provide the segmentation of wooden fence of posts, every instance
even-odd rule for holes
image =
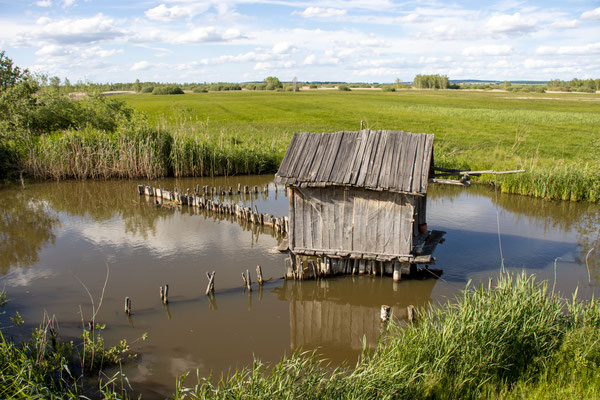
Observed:
[[[194,193],[190,193],[189,189],[184,193],[179,192],[176,187],[173,191],[162,188],[158,188],[145,185],[138,185],[138,194],[156,198],[155,203],[160,204],[167,202],[179,205],[187,205],[218,214],[235,216],[250,223],[262,226],[268,226],[273,228],[277,234],[286,234],[289,230],[289,221],[288,217],[276,217],[267,213],[259,213],[257,207],[245,207],[238,204],[219,202],[208,197],[213,196],[219,193],[223,196],[229,195],[233,195],[233,187],[226,188],[220,187],[218,193],[215,187],[204,186],[202,189],[203,196],[200,195],[200,188],[198,184]],[[244,194],[249,194],[250,190],[248,186],[244,186]],[[253,193],[259,193],[258,185],[253,187]],[[242,185],[238,184],[237,194],[240,194]],[[263,188],[263,193],[268,193],[268,185]]]

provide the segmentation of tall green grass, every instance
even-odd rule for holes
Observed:
[[[365,353],[353,369],[331,368],[312,353],[297,353],[269,369],[256,360],[253,366],[215,383],[201,378],[196,386],[185,388],[185,382],[179,381],[176,398],[255,399],[284,399],[296,398],[319,399],[347,398],[358,399],[418,399],[525,398],[542,394],[549,397],[574,385],[583,393],[598,395],[600,384],[600,341],[595,333],[600,326],[600,302],[567,301],[549,293],[547,283],[536,283],[533,277],[524,274],[516,276],[503,276],[484,287],[467,288],[456,301],[445,306],[436,306],[420,312],[418,323],[391,327],[372,355]],[[564,373],[564,377],[548,390],[542,384]]]
[[[276,171],[283,154],[282,150],[273,146],[271,140],[267,143],[233,132],[210,135],[206,129],[206,124],[186,122],[171,128],[151,128],[143,122],[132,124],[121,124],[113,133],[92,128],[70,129],[50,135],[32,138],[22,167],[29,176],[39,179],[51,179],[55,180],[76,179],[142,178],[153,179],[172,175],[177,177],[192,176],[211,176],[245,174],[257,174]]]

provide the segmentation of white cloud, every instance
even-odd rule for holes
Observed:
[[[212,26],[196,28],[191,31],[178,35],[166,41],[175,44],[202,43],[217,42],[223,42],[244,37],[239,30],[232,28],[222,31],[217,28]]]
[[[306,18],[323,18],[338,17],[346,15],[347,11],[343,9],[331,8],[311,7],[307,7],[304,11],[300,12],[295,11],[293,14],[298,14]]]
[[[600,52],[600,42],[599,42],[576,46],[541,46],[536,49],[536,54],[545,55],[582,55],[595,54]]]
[[[462,52],[463,55],[468,56],[476,56],[489,55],[493,56],[504,55],[510,54],[513,50],[511,46],[507,45],[486,45],[482,46],[474,46],[466,47]]]
[[[493,33],[501,33],[510,35],[527,33],[535,30],[537,21],[533,18],[524,16],[518,12],[511,14],[494,14],[486,21],[486,27]]]
[[[279,42],[274,45],[272,49],[273,53],[278,54],[283,54],[288,53],[293,50],[295,49],[295,47],[292,43],[288,42]]]
[[[581,18],[584,19],[594,21],[600,21],[600,7],[597,8],[583,13],[582,12]]]
[[[404,16],[396,17],[394,21],[398,23],[413,23],[425,20],[422,16],[416,13],[411,13],[409,14]]]
[[[140,71],[149,69],[151,66],[151,64],[149,62],[145,61],[140,61],[135,63],[134,63],[132,67],[131,66],[130,71]]]
[[[117,38],[123,34],[116,26],[115,22],[112,18],[107,17],[100,13],[93,17],[88,18],[52,20],[44,17],[37,20],[36,27],[25,32],[21,32],[21,40],[25,42],[37,42],[41,40],[47,42],[52,42],[65,44],[86,43],[90,43]]]
[[[309,54],[305,59],[303,63],[305,65],[312,65],[315,63],[316,59],[316,55],[313,54]]]
[[[63,0],[62,3],[63,3],[63,7],[66,8],[72,6],[75,2],[75,0]]]
[[[146,11],[145,14],[149,19],[153,20],[166,21],[170,21],[175,19],[188,18],[192,17],[197,14],[199,10],[193,7],[185,7],[176,5],[172,7],[168,8],[165,4],[161,4],[158,6],[153,8]]]
[[[50,7],[52,4],[51,0],[41,0],[34,3],[39,7]]]
[[[549,25],[552,28],[566,29],[575,28],[581,25],[581,21],[575,19],[573,20],[565,20],[557,21]]]

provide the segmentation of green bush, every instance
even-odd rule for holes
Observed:
[[[159,86],[154,88],[152,92],[153,95],[175,95],[184,94],[184,92],[181,88],[181,87],[173,85],[167,85],[165,86]]]
[[[351,91],[351,88],[347,85],[339,85],[338,88],[339,91]]]
[[[141,93],[152,93],[155,87],[153,86],[145,86],[141,89]]]

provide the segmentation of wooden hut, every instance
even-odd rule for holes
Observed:
[[[431,265],[435,260],[431,254],[445,232],[427,230],[426,217],[426,197],[428,181],[433,177],[433,135],[393,131],[363,130],[356,132],[318,133],[295,133],[275,177],[276,183],[285,184],[289,191],[289,231],[288,248],[292,255],[286,273],[287,278],[308,278],[321,275],[344,273],[364,273],[393,274],[395,279],[400,279],[401,272],[415,274],[417,264]],[[316,257],[311,263],[298,255]]]

